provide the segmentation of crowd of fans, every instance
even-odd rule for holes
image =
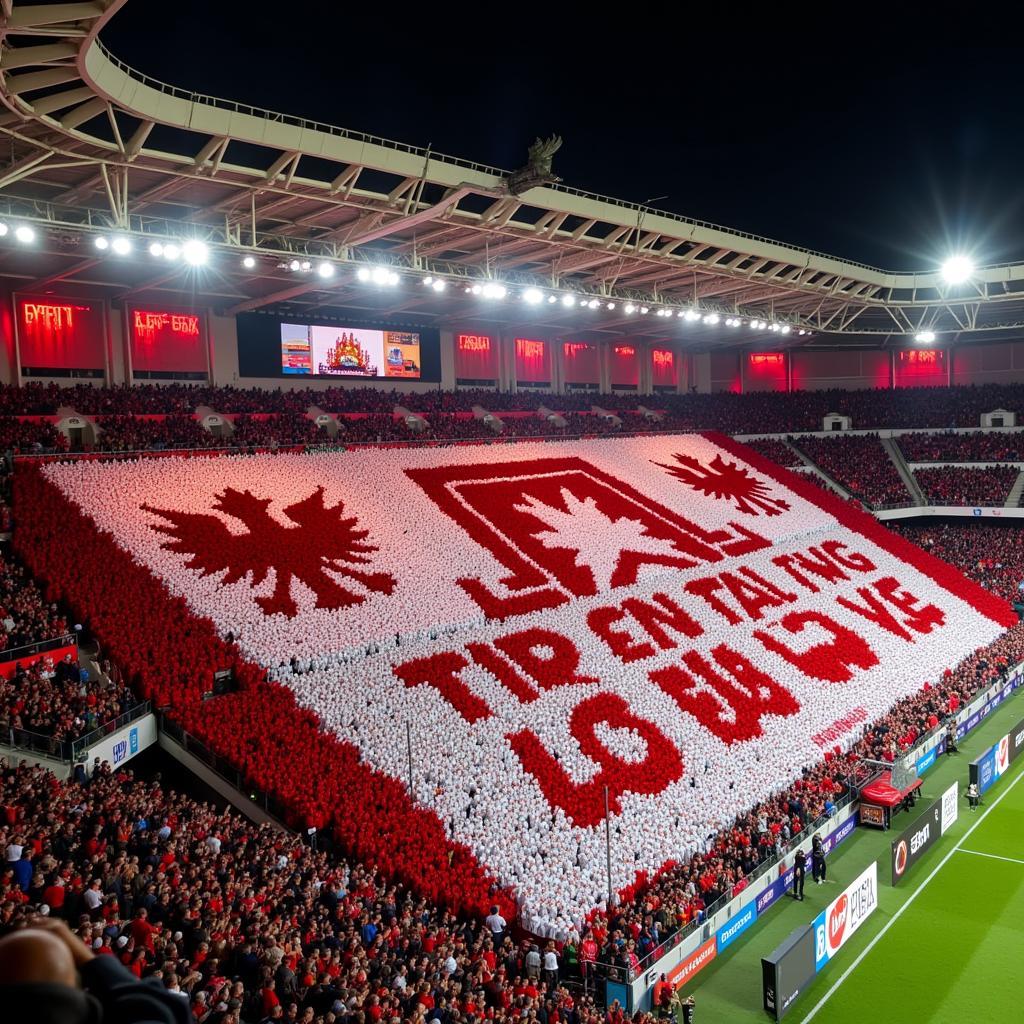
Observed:
[[[804,465],[798,453],[789,445],[778,439],[767,438],[763,439],[752,439],[743,443],[763,456],[783,467],[791,468]]]
[[[63,783],[41,768],[0,764],[0,845],[7,863],[0,867],[0,931],[40,913],[65,920],[95,954],[117,957],[137,978],[151,977],[188,1000],[200,1024],[284,1020],[317,1024],[410,1021],[532,1020],[581,1024],[623,1024],[618,1007],[598,1010],[590,983],[595,963],[626,976],[678,929],[699,918],[716,899],[742,891],[750,874],[834,806],[862,757],[893,760],[1024,657],[1024,626],[1019,626],[889,711],[846,753],[836,748],[771,799],[743,814],[711,841],[708,852],[676,866],[609,913],[597,913],[582,931],[542,950],[529,939],[516,942],[509,922],[496,912],[481,920],[459,920],[370,869],[267,825],[256,826],[236,814],[167,788],[158,777],[149,783],[103,766]]]
[[[1022,601],[1021,586],[1024,582],[1024,529],[1016,525],[979,522],[970,524],[943,522],[918,523],[892,521],[888,526],[937,557],[955,566],[980,585],[1012,603]]]
[[[908,433],[897,436],[897,442],[907,462],[980,462],[995,463],[1024,461],[1024,433],[978,431],[965,433],[946,432],[940,433]]]
[[[39,768],[0,766],[0,933],[41,911],[66,921],[97,955],[117,957],[136,977],[151,977],[188,1000],[199,1024],[380,1024],[517,1020],[540,1024],[625,1024],[621,1008],[598,1009],[591,980],[594,960],[627,974],[679,928],[698,920],[715,900],[742,891],[753,873],[832,807],[862,758],[894,759],[1024,656],[1024,626],[1019,626],[892,709],[845,752],[837,749],[712,838],[707,851],[677,865],[555,947],[533,948],[499,915],[461,920],[366,864],[165,787],[104,768],[62,782]],[[337,411],[365,390],[367,417],[340,420],[338,438],[326,438],[305,414],[310,395],[190,387],[75,389],[81,396],[33,385],[24,389],[0,389],[0,413],[47,414],[52,400],[104,418],[103,442],[111,451],[224,444],[204,432],[190,414],[197,403],[239,415],[230,442],[241,447],[332,441],[409,441],[410,428],[391,414],[395,396],[368,388],[314,393],[317,406]],[[74,664],[40,662],[0,681],[0,725],[70,739],[126,709],[134,699],[124,687],[84,682]],[[1024,575],[1024,530],[971,526],[898,527],[900,532],[1006,598],[1013,598]],[[710,417],[710,396],[673,396],[662,429],[697,425],[727,430],[774,429],[778,416],[816,430],[813,416],[845,408],[818,393],[812,401],[800,396],[713,396],[723,407]],[[858,498],[876,507],[910,502],[897,470],[875,435],[796,439],[800,449]],[[12,647],[66,631],[67,622],[16,562],[0,560],[0,646]],[[497,437],[483,420],[451,416],[469,396],[438,392],[402,400],[427,420],[426,437],[445,441]],[[1002,466],[992,470],[923,470],[917,476],[927,494],[962,496],[942,504],[982,504],[979,494],[1011,486],[1018,470]],[[591,399],[557,400],[569,435],[652,428],[635,409],[637,397],[601,396],[601,405],[619,412],[621,427],[588,413]],[[902,391],[920,422],[967,409],[1024,406],[1024,388],[935,389],[969,393],[954,404]],[[557,433],[547,419],[507,417],[504,434],[543,436]],[[800,465],[799,455],[781,441],[761,440],[750,445],[780,465]],[[886,415],[892,392],[862,392],[859,409],[865,421]],[[36,425],[0,420],[8,448],[25,448]],[[491,409],[536,407],[534,396],[494,396],[474,398]],[[792,399],[790,412],[778,412],[772,402]],[[273,400],[275,417],[254,419]],[[165,420],[136,420],[143,413],[169,415]]]
[[[56,753],[61,743],[76,740],[113,721],[141,703],[131,690],[106,677],[89,680],[71,654],[55,663],[46,656],[30,664],[22,662],[9,677],[0,674],[0,736],[10,737],[17,746],[30,741],[34,748],[39,749],[41,737],[50,742],[44,748]]]
[[[981,468],[966,468],[955,465],[915,470],[914,475],[929,504],[955,506],[1003,506],[1020,472],[1016,467],[1000,466]]]
[[[10,649],[59,636],[67,632],[68,628],[67,620],[55,603],[48,602],[28,571],[0,549],[0,650]]]
[[[851,495],[873,508],[885,508],[911,504],[911,498],[889,454],[882,446],[878,435],[845,435],[822,437],[797,437],[794,443],[831,478],[847,490]]]
[[[580,948],[542,949],[513,938],[511,923],[498,915],[475,921],[458,920],[370,869],[302,843],[299,838],[166,788],[158,777],[149,783],[102,767],[64,783],[40,768],[0,764],[0,846],[7,860],[0,869],[0,929],[7,930],[40,911],[65,920],[96,954],[117,957],[137,977],[153,977],[188,1000],[199,1024],[271,1021],[350,1024],[402,1021],[532,1020],[549,1024],[621,1024],[621,1014],[597,1010],[593,994],[565,984],[580,979]]]
[[[783,433],[821,430],[823,418],[832,413],[851,416],[854,428],[978,427],[981,414],[1002,408],[1024,416],[1024,384],[861,390],[732,393],[638,396],[634,393],[552,395],[527,392],[512,394],[486,389],[391,391],[376,387],[340,386],[324,388],[268,389],[175,384],[98,387],[86,384],[65,388],[52,384],[29,383],[22,387],[0,386],[0,416],[56,414],[58,407],[69,407],[89,416],[141,414],[190,414],[202,405],[224,414],[303,412],[312,404],[328,412],[390,413],[397,402],[417,413],[469,412],[476,403],[492,411],[534,410],[543,405],[563,411],[589,411],[593,403],[612,411],[635,410],[639,404],[667,412],[683,428],[717,429],[727,433]]]

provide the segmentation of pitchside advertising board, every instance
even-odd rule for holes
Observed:
[[[820,971],[839,951],[877,907],[877,862],[872,862],[870,866],[862,872],[814,921],[816,970]]]
[[[938,840],[958,818],[958,784],[954,783],[891,844],[892,886],[897,885],[911,868]]]
[[[969,765],[969,781],[978,786],[980,793],[985,793],[1005,773],[1024,747],[1024,719],[1015,725],[1008,734],[1002,737],[979,757]]]

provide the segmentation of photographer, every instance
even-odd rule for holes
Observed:
[[[170,991],[157,981],[141,981],[113,956],[96,956],[61,920],[40,917],[29,925],[0,939],[0,1001],[5,1008],[4,1019],[12,1024],[96,1024],[105,1020],[128,1024],[189,1024],[193,1020],[187,999]]]

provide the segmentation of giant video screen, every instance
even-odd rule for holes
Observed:
[[[283,375],[349,378],[421,379],[420,337],[418,333],[392,330],[379,330],[345,326],[280,323],[281,371]]]

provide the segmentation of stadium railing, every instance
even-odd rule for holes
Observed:
[[[6,648],[0,651],[0,663],[6,663],[28,659],[61,648],[77,645],[78,639],[76,633],[69,633],[41,641],[37,641],[12,648]]]
[[[60,740],[50,735],[8,726],[0,735],[0,741],[15,751],[31,752],[69,764],[81,760],[83,754],[103,738],[150,713],[152,709],[150,701],[144,701],[79,738]]]

